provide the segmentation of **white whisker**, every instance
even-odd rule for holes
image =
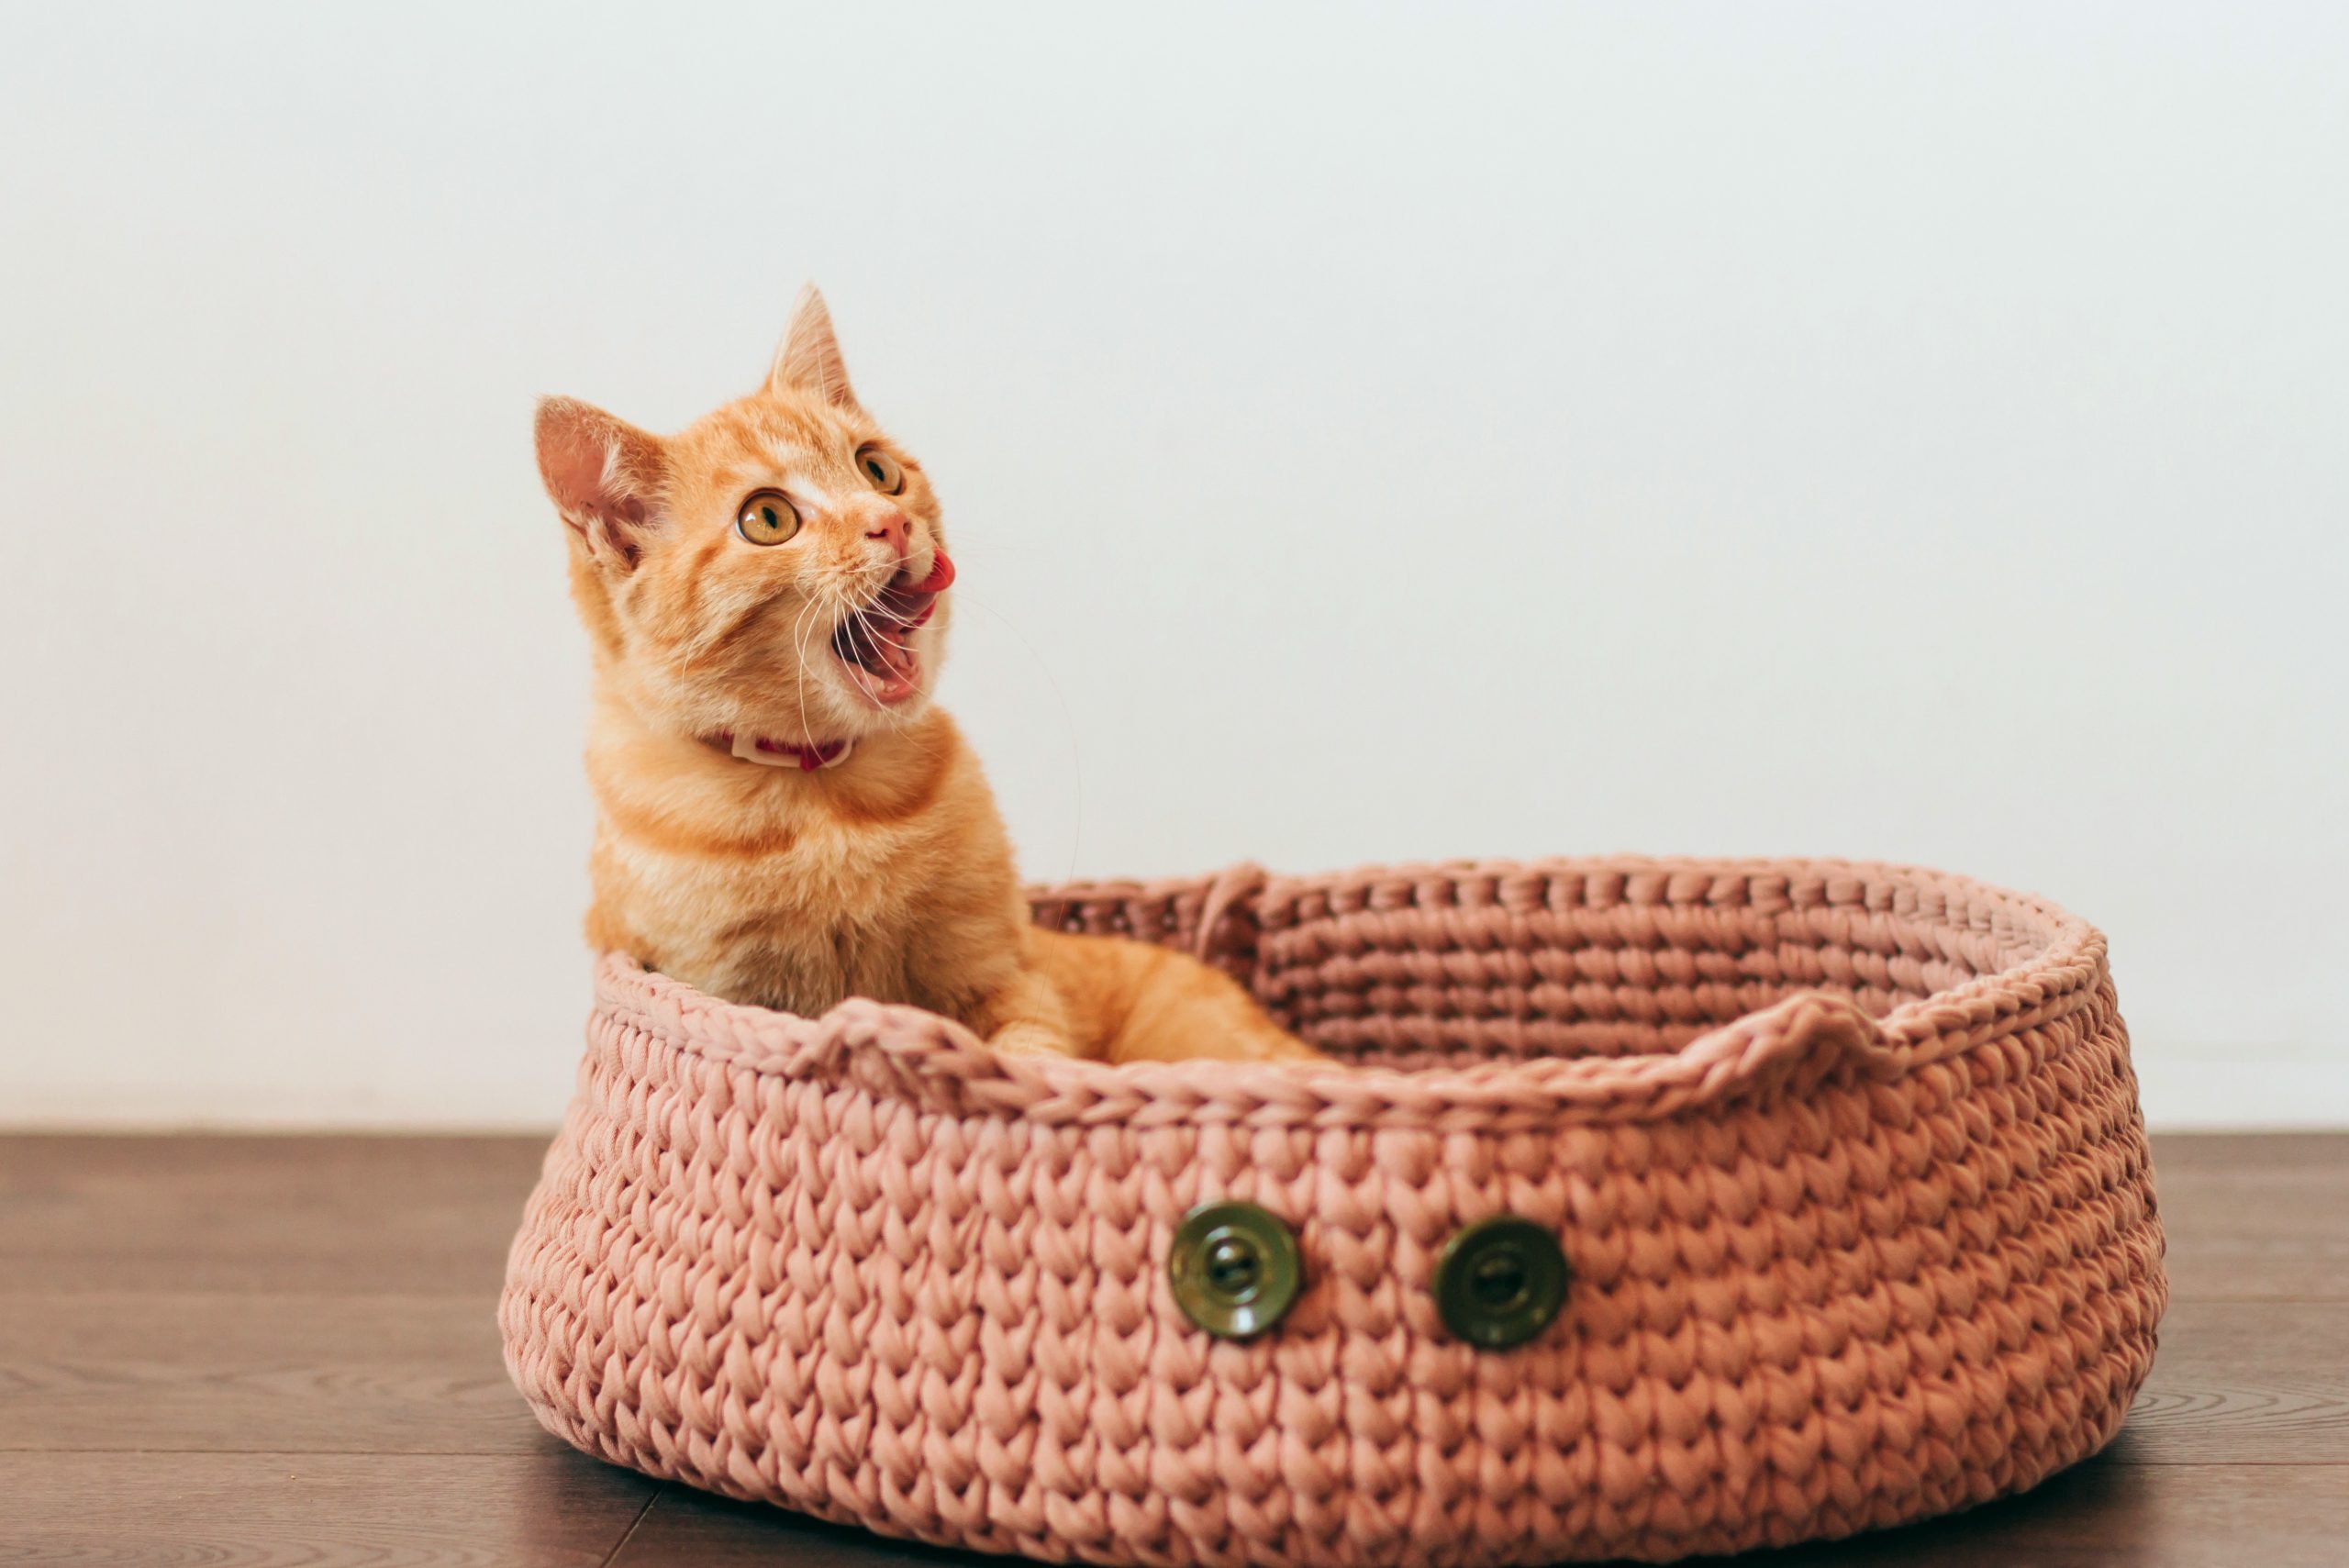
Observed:
[[[794,655],[795,695],[798,712],[801,738],[803,741],[811,740],[806,707],[807,654],[802,639],[804,629],[817,606],[817,602],[812,595],[806,599],[799,616],[795,621],[792,639]]]

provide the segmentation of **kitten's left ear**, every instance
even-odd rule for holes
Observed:
[[[812,283],[801,291],[786,332],[774,356],[767,383],[768,390],[812,393],[839,406],[851,407],[857,406],[826,303]]]
[[[535,423],[536,450],[542,481],[578,546],[603,566],[632,569],[651,531],[659,526],[667,463],[661,439],[590,405],[571,398],[549,397],[539,402]]]

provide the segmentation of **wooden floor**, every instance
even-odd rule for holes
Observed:
[[[96,1139],[0,1137],[0,1563],[497,1565],[852,1567],[991,1561],[904,1546],[651,1482],[582,1457],[540,1433],[505,1379],[492,1313],[505,1250],[541,1151],[537,1140],[461,1139]],[[2121,1439],[2104,1455],[2025,1496],[1959,1518],[1825,1548],[1743,1560],[1752,1564],[1995,1564],[1998,1568],[2349,1564],[2349,1135],[2156,1140],[2174,1295],[2154,1376]]]

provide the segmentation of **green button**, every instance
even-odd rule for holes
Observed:
[[[1226,1201],[1202,1205],[1189,1211],[1174,1233],[1169,1258],[1170,1281],[1176,1302],[1195,1325],[1219,1338],[1244,1340],[1267,1331],[1286,1313],[1298,1293],[1303,1273],[1295,1236],[1286,1224],[1261,1207],[1242,1202]]]
[[[1563,1307],[1568,1281],[1568,1266],[1554,1235],[1527,1218],[1502,1214],[1470,1225],[1451,1237],[1437,1260],[1433,1291],[1442,1321],[1454,1336],[1482,1349],[1507,1349],[1531,1340],[1553,1322]]]

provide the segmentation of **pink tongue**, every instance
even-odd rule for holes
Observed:
[[[908,592],[935,595],[942,592],[955,581],[956,572],[951,560],[941,549],[934,550],[932,569],[923,580],[907,587]]]

